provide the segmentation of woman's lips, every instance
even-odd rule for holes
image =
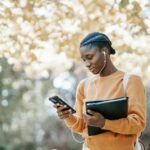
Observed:
[[[91,70],[89,67],[89,69],[92,73],[97,74],[98,72],[99,71],[95,68],[91,68]]]
[[[95,68],[88,69],[92,72],[96,71],[95,70]]]

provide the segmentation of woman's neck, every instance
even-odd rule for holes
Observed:
[[[105,67],[101,73],[100,74],[101,77],[107,76],[112,74],[113,73],[117,71],[117,69],[112,63],[110,59],[108,59]]]

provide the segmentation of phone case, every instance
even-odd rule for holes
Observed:
[[[72,107],[59,97],[57,96],[52,96],[54,97],[50,97],[49,100],[55,104],[60,103],[58,104],[65,105],[68,107],[64,109],[63,110],[63,111],[66,110],[70,109],[72,112],[72,113],[76,113],[76,112]]]

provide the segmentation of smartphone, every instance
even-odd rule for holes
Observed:
[[[56,104],[59,103],[61,105],[66,105],[68,107],[64,109],[63,110],[63,111],[66,110],[70,109],[73,115],[73,113],[77,113],[76,112],[72,107],[59,97],[57,96],[52,96],[54,97],[50,97],[49,99],[52,103]]]

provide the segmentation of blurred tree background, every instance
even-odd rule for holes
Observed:
[[[76,143],[73,139],[70,132],[63,121],[59,120],[55,113],[54,109],[48,100],[49,96],[57,94],[66,99],[72,106],[74,102],[75,89],[79,81],[83,78],[89,75],[87,71],[80,62],[80,56],[78,51],[80,41],[84,36],[90,32],[97,31],[103,32],[107,34],[113,42],[113,46],[117,51],[116,55],[112,57],[113,61],[119,69],[140,75],[142,77],[147,93],[147,98],[148,116],[147,127],[141,137],[145,144],[148,150],[150,150],[150,79],[150,57],[149,52],[150,34],[150,4],[149,0],[107,0],[103,1],[99,0],[46,0],[0,0],[0,150],[74,150],[81,149],[81,144]]]

